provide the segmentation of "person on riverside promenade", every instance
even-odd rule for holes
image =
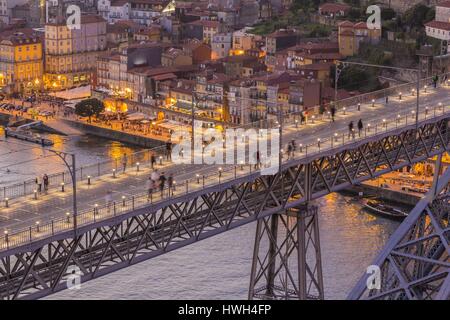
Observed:
[[[122,157],[123,172],[127,171],[126,170],[127,162],[128,162],[128,158],[126,154],[124,153]]]
[[[350,136],[353,136],[353,139],[355,135],[354,130],[354,125],[353,121],[351,121],[348,126],[349,131],[348,136],[350,139]]]
[[[361,137],[361,135],[363,128],[363,124],[362,119],[359,119],[358,124],[357,123],[358,129],[359,137]]]
[[[169,196],[172,196],[173,195],[174,187],[174,182],[173,175],[174,174],[170,173],[168,178],[167,180],[168,182]]]
[[[44,189],[45,193],[47,193],[49,188],[49,178],[47,174],[44,174],[43,177],[43,181]]]
[[[154,182],[151,177],[149,177],[146,182],[147,185],[148,199],[151,199],[154,187],[155,187]]]
[[[330,111],[331,113],[332,122],[335,122],[335,117],[336,109],[334,105],[333,104]]]
[[[161,198],[163,198],[163,195],[165,183],[167,179],[165,176],[165,175],[163,171],[159,178],[159,185],[161,193]]]
[[[105,201],[107,206],[107,211],[109,214],[111,207],[111,205],[113,201],[112,196],[112,192],[111,190],[107,190],[105,197]]]

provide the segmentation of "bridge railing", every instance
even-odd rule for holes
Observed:
[[[91,208],[78,212],[76,218],[78,227],[94,223],[144,207],[150,204],[161,202],[173,197],[188,195],[193,192],[232,181],[255,172],[260,172],[260,168],[252,164],[235,164],[225,166],[212,173],[192,176],[182,181],[175,181],[171,187],[167,186],[161,190],[152,190],[152,192],[143,192],[104,204],[96,204]],[[300,159],[358,141],[416,123],[416,116],[414,112],[404,111],[400,113],[387,114],[384,118],[373,118],[360,134],[356,132],[352,134],[346,130],[338,130],[328,138],[320,139],[316,142],[300,145],[298,150],[292,155],[281,153],[281,161],[285,163],[294,159]],[[14,230],[6,230],[0,238],[0,251],[32,242],[64,231],[68,231],[74,228],[74,215],[69,212],[46,223],[38,222],[34,225],[24,229]],[[428,106],[420,109],[419,121],[446,115],[450,116],[450,106],[444,105]]]
[[[85,181],[89,179],[102,176],[108,174],[115,174],[120,175],[123,171],[122,154],[120,157],[102,161],[92,164],[77,166],[75,175],[77,181]],[[20,183],[0,187],[0,201],[3,201],[15,199],[28,195],[32,195],[36,192],[44,192],[44,188],[41,175],[39,178],[41,185],[41,190],[36,182],[36,179],[29,179]],[[166,155],[166,147],[156,147],[127,155],[127,167],[139,165],[143,167],[150,165],[152,155],[155,155],[157,161]],[[70,171],[66,170],[65,171],[49,174],[49,190],[52,189],[63,188],[71,186],[72,182]]]
[[[410,90],[416,90],[417,84],[413,82],[404,84],[381,90],[338,101],[337,105],[340,112],[350,111],[350,108],[357,108],[358,103],[369,103],[373,100],[383,99],[387,96],[398,96],[400,91],[405,99],[410,98],[416,94]],[[77,167],[76,172],[77,181],[81,181],[111,173],[120,174],[122,165],[120,157],[87,165]],[[0,187],[0,201],[10,200],[40,192],[39,187],[36,183],[35,179],[30,179],[22,182]],[[158,147],[153,149],[137,152],[128,156],[127,167],[138,164],[145,166],[149,164],[151,155],[154,154],[158,159],[165,156],[165,147]],[[49,174],[49,188],[52,189],[65,187],[71,185],[71,177],[68,170],[57,173]],[[259,120],[245,125],[236,126],[235,128],[248,129],[277,128],[278,124],[277,116],[273,116],[268,119]],[[283,125],[291,125],[300,126],[302,121],[300,112],[293,112],[288,114],[283,114]],[[432,85],[432,77],[421,79],[420,87],[424,92],[425,86],[429,86],[429,91],[433,90]],[[306,115],[306,121],[314,121],[315,118],[319,119],[323,119],[330,116],[329,111],[321,115]],[[439,76],[441,80],[450,77],[450,73]],[[450,87],[450,82],[442,84]],[[41,184],[41,192],[43,187]]]
[[[369,103],[373,100],[383,99],[383,98],[402,95],[403,97],[412,96],[410,95],[416,96],[417,82],[410,82],[372,92],[340,100],[336,104],[338,110],[343,108],[357,105],[359,103]],[[428,77],[420,80],[420,89],[425,93],[424,91],[433,90],[433,77]],[[449,86],[448,80],[450,76],[450,73],[440,75],[440,78],[439,78],[442,85]]]

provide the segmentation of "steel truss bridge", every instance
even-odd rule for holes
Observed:
[[[401,168],[442,154],[448,150],[450,141],[449,114],[438,116],[389,131],[301,158],[283,162],[278,173],[270,176],[262,176],[258,171],[215,185],[146,205],[130,212],[68,230],[0,251],[0,298],[5,299],[31,299],[40,298],[67,288],[68,267],[75,266],[80,269],[82,283],[257,220],[257,226],[249,292],[249,299],[324,299],[318,220],[318,210],[312,201],[323,196]],[[446,189],[450,174],[446,174],[440,180],[434,194],[421,201],[395,234],[375,263],[381,267],[383,277],[382,290],[365,292],[365,275],[348,298],[395,298],[399,299],[432,298],[448,299],[450,286],[449,257],[448,194],[442,194]]]

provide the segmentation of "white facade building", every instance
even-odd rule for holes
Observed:
[[[442,41],[443,47],[447,47],[447,52],[450,52],[450,1],[444,1],[436,6],[436,15],[434,20],[425,24],[426,30],[427,35],[434,38],[438,39]]]
[[[97,5],[97,10],[109,23],[113,23],[119,20],[131,20],[136,23],[148,26],[152,24],[154,18],[160,16],[164,13],[173,11],[175,5],[173,1],[165,0],[98,0]]]

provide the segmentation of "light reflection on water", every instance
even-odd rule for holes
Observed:
[[[49,299],[247,299],[247,294],[256,223],[252,223],[200,242],[177,250],[84,284],[79,291],[63,291],[47,298]],[[332,194],[320,199],[317,203],[320,207],[320,234],[324,275],[325,293],[326,299],[344,299],[349,291],[398,225],[398,223],[361,212],[361,205],[350,198],[337,194]]]
[[[67,170],[62,160],[52,153],[45,151],[37,144],[28,143],[11,138],[6,142],[0,142],[0,186],[3,186],[22,181],[34,178],[37,174],[42,175],[45,173],[50,174]],[[50,134],[44,136],[54,141],[54,145],[50,148],[60,151],[73,152],[76,154],[77,167],[121,156],[125,153],[130,154],[139,150],[139,148],[114,141],[88,135],[68,137]]]

